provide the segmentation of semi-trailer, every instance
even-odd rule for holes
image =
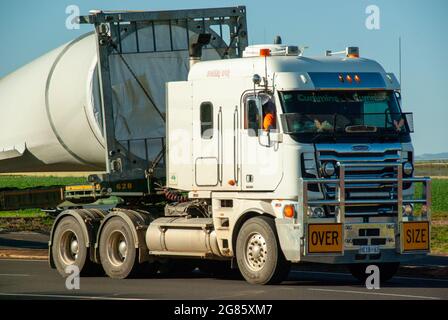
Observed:
[[[401,262],[423,256],[429,252],[431,199],[430,178],[414,177],[411,135],[413,131],[412,114],[402,111],[400,85],[393,73],[387,73],[377,61],[361,57],[358,47],[348,47],[342,54],[329,51],[318,57],[306,57],[298,46],[282,44],[279,36],[273,44],[249,45],[245,6],[238,7],[150,12],[112,12],[97,10],[80,18],[80,23],[93,25],[95,30],[55,50],[0,80],[0,172],[99,171],[104,173],[90,175],[86,185],[64,187],[48,192],[46,200],[58,210],[49,241],[49,264],[65,277],[69,265],[77,265],[83,273],[93,272],[99,265],[111,278],[126,278],[141,272],[154,273],[164,266],[202,266],[213,268],[237,268],[248,282],[259,284],[278,283],[287,278],[292,263],[311,262],[347,265],[354,276],[364,281],[366,265],[374,264],[380,268],[382,281],[392,278]],[[415,196],[415,184],[423,184],[421,196]],[[11,195],[13,205],[20,207],[20,199]]]

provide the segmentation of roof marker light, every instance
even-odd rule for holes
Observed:
[[[339,74],[338,77],[339,80],[342,84],[344,82],[344,78],[342,74]]]
[[[360,56],[359,48],[357,47],[347,47],[346,50],[346,56],[349,58],[359,58]]]
[[[352,77],[349,75],[348,76],[347,74],[346,79],[348,83],[352,83],[353,81]]]
[[[359,75],[355,75],[354,78],[354,79],[356,83],[360,83],[361,81],[361,77],[360,79]]]
[[[300,78],[305,85],[308,81],[306,77],[304,77],[306,76],[302,74],[301,73]]]
[[[271,55],[271,50],[266,48],[262,48],[261,50],[260,48],[260,56],[263,57],[267,57]]]

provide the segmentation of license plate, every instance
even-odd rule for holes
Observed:
[[[402,236],[403,246],[403,250],[406,251],[425,250],[429,250],[429,222],[404,222],[403,225]]]
[[[359,249],[358,253],[361,254],[379,254],[380,252],[379,246],[361,246]]]
[[[342,224],[308,224],[308,253],[341,253],[343,250]]]

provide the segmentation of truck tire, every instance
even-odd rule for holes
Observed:
[[[139,263],[138,250],[135,246],[135,241],[129,225],[124,220],[119,217],[115,217],[107,221],[101,233],[99,244],[100,259],[104,270],[109,277],[118,279],[122,279],[130,277],[147,276],[153,272],[151,263]]]
[[[86,244],[86,240],[82,229],[77,220],[74,217],[68,216],[63,218],[57,225],[53,236],[53,240],[51,250],[53,260],[57,270],[64,278],[70,275],[70,273],[66,273],[66,268],[71,265],[74,265],[78,267],[81,275],[85,276],[97,274],[100,270],[100,266],[94,264],[89,258],[89,252]]]
[[[275,226],[274,220],[268,217],[260,216],[249,219],[244,223],[238,234],[236,246],[236,256],[239,269],[243,277],[251,284],[277,284],[283,281],[289,274],[291,264],[286,260],[280,247]]]
[[[398,270],[400,263],[378,263],[380,264],[371,263],[378,266],[380,271],[380,283],[384,283],[390,280],[395,275]],[[366,269],[370,264],[352,264],[347,266],[352,275],[359,281],[364,284],[369,274],[366,274]]]

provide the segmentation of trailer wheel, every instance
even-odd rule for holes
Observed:
[[[99,244],[100,259],[104,270],[109,277],[119,279],[124,279],[124,278],[148,275],[152,272],[152,266],[148,263],[144,263],[140,264],[138,260],[138,250],[135,246],[135,241],[129,225],[122,219],[118,217],[114,217],[107,221],[101,233]]]
[[[380,283],[384,283],[391,279],[395,275],[398,270],[400,263],[378,263],[380,264],[371,263],[378,266],[380,271]],[[364,284],[369,274],[366,274],[366,269],[369,264],[352,264],[348,265],[348,269],[355,278]]]
[[[79,268],[81,275],[90,275],[95,273],[100,268],[90,261],[86,244],[86,240],[81,227],[76,219],[70,216],[63,218],[56,227],[53,238],[52,248],[51,249],[54,262],[58,272],[64,277],[66,277],[71,273],[66,273],[66,268],[71,265],[75,265]]]
[[[239,269],[244,278],[250,283],[255,284],[277,284],[281,282],[288,276],[291,264],[285,258],[281,250],[278,240],[274,220],[267,217],[262,216],[252,218],[245,222],[238,234],[236,246],[236,256]]]

